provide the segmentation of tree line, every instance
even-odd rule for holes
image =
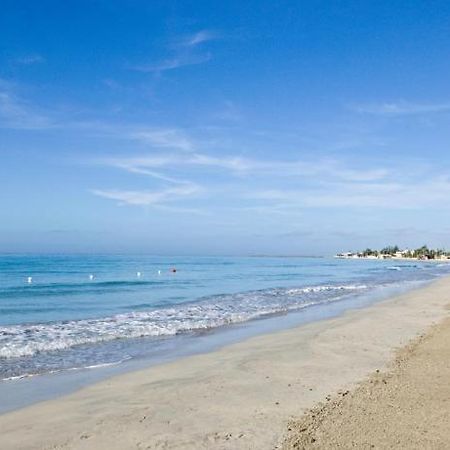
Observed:
[[[446,251],[443,249],[430,249],[426,244],[416,249],[410,250],[406,250],[402,252],[403,257],[410,258],[419,258],[434,259],[438,258],[442,256],[450,256],[450,252]],[[379,256],[384,255],[389,256],[393,256],[402,250],[396,245],[394,246],[387,246],[379,250],[373,250],[368,248],[362,252],[362,255],[366,257],[369,256]]]

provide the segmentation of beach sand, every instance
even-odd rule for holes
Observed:
[[[376,370],[387,371],[396,351],[449,315],[446,305],[450,303],[450,278],[445,278],[425,287],[361,310],[353,310],[338,318],[313,323],[290,330],[253,338],[208,354],[192,356],[167,364],[111,378],[61,398],[38,404],[0,416],[1,449],[271,449],[294,444],[303,420],[300,416],[329,396],[337,396],[339,391],[362,390],[356,386]],[[428,385],[426,377],[432,375],[434,362],[429,359],[430,368],[424,372],[423,386]],[[404,385],[404,401],[408,400],[407,382],[398,377],[397,385]],[[448,403],[442,402],[442,412],[439,408],[435,416],[448,414]],[[440,389],[437,384],[433,397],[439,395]],[[381,418],[374,426],[384,427]],[[388,413],[374,411],[375,415]]]
[[[400,350],[389,371],[375,373],[353,391],[342,391],[332,398],[328,397],[325,402],[315,407],[301,418],[288,424],[287,436],[282,450],[299,449],[347,448],[370,449],[446,449],[450,448],[450,320],[448,319]]]

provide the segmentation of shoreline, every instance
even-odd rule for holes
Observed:
[[[345,299],[312,305],[280,315],[274,314],[266,317],[243,322],[230,324],[198,334],[179,335],[171,338],[168,352],[154,351],[151,356],[127,359],[122,362],[100,365],[96,367],[83,367],[56,371],[33,375],[26,375],[0,381],[0,415],[33,405],[39,402],[55,399],[75,392],[81,389],[116,376],[141,370],[164,364],[194,355],[210,353],[236,343],[242,342],[256,336],[271,334],[304,326],[311,323],[332,319],[344,315],[347,311],[363,309],[383,301],[428,285],[433,282],[421,280],[385,287],[380,286],[370,292]],[[153,343],[148,341],[148,345]]]
[[[2,439],[7,448],[39,449],[47,447],[115,449],[132,448],[243,448],[272,448],[281,442],[287,421],[297,416],[336,390],[351,388],[374,370],[386,368],[395,350],[449,314],[445,307],[450,301],[450,277],[444,277],[429,285],[358,310],[351,310],[338,317],[271,334],[254,337],[209,353],[190,356],[170,363],[117,376],[63,397],[29,406],[0,416]]]

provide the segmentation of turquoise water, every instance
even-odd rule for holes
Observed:
[[[174,340],[176,336],[204,334],[237,323],[244,324],[252,321],[296,312],[345,300],[350,302],[379,290],[428,281],[450,272],[450,265],[438,263],[331,259],[326,258],[212,257],[166,257],[102,255],[62,255],[28,256],[0,256],[0,380],[78,368],[103,366],[145,357],[159,349],[163,352],[183,344],[183,340]]]

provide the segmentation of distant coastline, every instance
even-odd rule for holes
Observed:
[[[373,250],[369,248],[363,251],[353,252],[345,252],[336,254],[334,258],[347,259],[385,259],[402,260],[425,261],[433,260],[436,261],[450,261],[450,252],[442,249],[431,249],[425,245],[416,249],[401,249],[397,246],[389,246],[379,250]]]

